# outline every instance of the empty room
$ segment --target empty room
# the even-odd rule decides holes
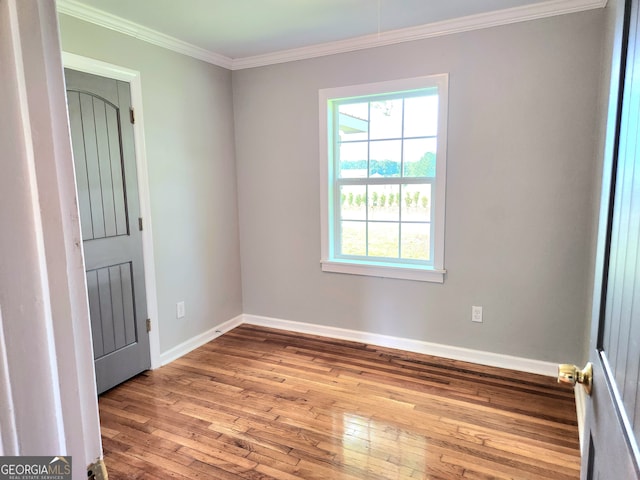
[[[640,229],[640,182],[635,170],[640,104],[639,0],[184,0],[0,0],[0,82],[3,86],[0,138],[4,171],[0,178],[0,480],[39,462],[67,471],[61,478],[126,479],[627,479],[640,478],[640,316],[637,311]]]

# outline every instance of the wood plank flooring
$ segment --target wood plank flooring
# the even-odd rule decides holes
[[[101,396],[99,401],[105,459],[110,479],[214,479],[289,480],[310,479],[334,480],[389,479],[578,479],[580,462],[576,416],[572,389],[556,383],[554,379],[361,344],[243,325],[164,367],[140,375]]]

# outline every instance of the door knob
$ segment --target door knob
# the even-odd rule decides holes
[[[558,376],[557,378],[559,383],[565,383],[573,385],[577,383],[582,384],[585,389],[587,394],[591,396],[593,377],[593,372],[592,363],[590,362],[581,370],[577,366],[570,364],[560,364],[558,367]]]

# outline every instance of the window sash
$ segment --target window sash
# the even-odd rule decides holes
[[[336,179],[333,191],[333,206],[332,210],[333,222],[333,257],[342,260],[354,260],[384,264],[393,263],[399,265],[405,264],[409,265],[434,266],[435,262],[435,244],[434,240],[436,226],[435,217],[436,213],[437,177],[390,177],[388,178],[358,178]],[[345,185],[351,186],[388,185],[431,185],[431,195],[429,209],[430,213],[428,221],[402,220],[403,207],[399,205],[399,214],[398,221],[390,220],[369,220],[369,197],[367,188],[365,208],[365,220],[342,219],[341,208],[340,187]],[[369,238],[368,223],[388,223],[399,224],[399,234],[398,257],[386,257],[368,255],[368,242]],[[429,260],[401,258],[402,224],[429,224]],[[367,255],[349,255],[340,253],[342,249],[341,221],[348,221],[359,222],[367,224],[366,229],[365,243],[367,251]]]

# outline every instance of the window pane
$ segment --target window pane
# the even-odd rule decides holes
[[[370,139],[380,139],[401,138],[402,134],[402,99],[395,100],[375,101],[371,102],[370,109]]]
[[[430,184],[422,184],[418,185],[402,185],[402,221],[408,221],[431,222],[432,188]]]
[[[399,185],[369,185],[369,211],[368,218],[371,220],[378,220],[399,221]]]
[[[430,258],[430,223],[409,224],[403,223],[401,229],[402,244],[401,249],[401,258],[406,259],[424,260],[429,262]]]
[[[392,258],[398,258],[399,254],[399,224],[394,222],[369,222],[368,243],[368,250],[369,256],[385,257]]]
[[[349,104],[343,104],[338,107],[338,125],[340,140],[343,141],[364,140],[368,140],[368,102],[363,103]]]
[[[341,143],[339,146],[339,173],[341,178],[363,178],[367,176],[367,168],[368,142],[357,142],[355,143]]]
[[[404,137],[437,136],[438,116],[438,95],[430,95],[428,96],[414,97],[405,99],[404,112]]]
[[[400,177],[401,152],[402,140],[391,140],[389,141],[376,141],[370,142],[370,152],[369,177]]]
[[[343,220],[366,220],[366,186],[361,186],[345,185],[340,187],[340,218]]]
[[[403,176],[408,177],[427,177],[434,178],[436,175],[436,157],[437,141],[434,137],[429,139],[416,139],[404,140],[403,149]]]
[[[353,255],[366,256],[366,222],[341,221],[341,246],[340,250],[342,255]]]

